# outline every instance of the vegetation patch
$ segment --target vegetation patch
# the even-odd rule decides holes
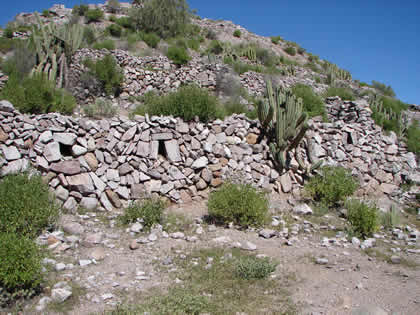
[[[245,279],[264,279],[268,277],[271,273],[275,271],[276,267],[276,264],[270,261],[268,257],[263,258],[259,258],[255,256],[244,256],[237,259],[235,263],[235,274],[238,278]]]
[[[84,15],[89,23],[94,22],[99,22],[104,18],[104,14],[102,10],[98,8],[99,9],[91,9],[84,13]]]
[[[217,98],[209,93],[206,89],[202,89],[195,85],[186,85],[188,86],[183,86],[176,91],[163,96],[159,96],[152,92],[145,94],[142,100],[143,104],[137,107],[133,114],[143,115],[147,113],[151,115],[171,115],[182,118],[186,121],[191,121],[197,116],[201,121],[206,122],[220,116],[220,107]]]
[[[117,108],[113,106],[112,102],[109,100],[101,98],[97,98],[94,103],[86,105],[83,109],[86,116],[94,118],[103,118],[101,117],[109,118],[114,116],[117,112]]]
[[[163,200],[154,198],[147,198],[131,204],[131,205],[124,210],[124,214],[118,218],[122,224],[128,224],[137,222],[141,222],[146,230],[150,230],[154,224],[158,224],[162,222],[162,215],[165,208],[165,203]]]
[[[217,190],[211,192],[208,201],[208,208],[209,216],[218,223],[224,223],[226,224],[231,222],[245,227],[248,226],[261,226],[266,222],[268,213],[268,199],[266,193],[258,190],[249,184],[238,184],[231,182],[226,182]]]
[[[295,96],[302,99],[303,103],[303,110],[307,113],[309,117],[313,117],[321,115],[325,117],[326,115],[325,105],[321,97],[320,97],[314,93],[311,87],[303,84],[298,83],[292,87],[292,91]]]
[[[0,200],[2,200],[0,215],[0,232],[5,233],[15,233],[19,235],[31,238],[35,237],[45,229],[50,228],[54,224],[59,212],[59,208],[50,194],[47,185],[43,183],[41,176],[36,175],[30,176],[26,173],[23,174],[9,175],[3,178],[0,182]]]
[[[370,237],[378,228],[379,211],[377,207],[369,205],[361,201],[354,199],[347,201],[345,205],[348,211],[347,216],[348,220],[351,225],[350,230],[351,233],[363,238]]]
[[[420,128],[419,123],[418,121],[414,121],[408,128],[406,134],[406,141],[408,150],[418,155],[420,154]]]
[[[329,87],[326,93],[326,97],[331,97],[338,96],[343,100],[348,100],[352,101],[355,100],[355,96],[353,92],[350,89],[341,87]]]
[[[191,57],[189,56],[186,48],[181,46],[170,46],[168,49],[167,53],[167,57],[175,64],[179,66],[186,64],[191,60]]]
[[[349,170],[339,167],[326,166],[321,169],[321,173],[309,179],[305,185],[305,192],[313,199],[318,202],[320,202],[327,206],[333,206],[347,197],[352,195],[358,187],[358,184],[351,174]]]
[[[233,32],[233,36],[239,38],[241,37],[241,31],[240,30],[236,30]]]

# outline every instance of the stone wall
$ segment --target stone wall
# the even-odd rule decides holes
[[[1,175],[24,170],[32,165],[40,171],[65,208],[73,211],[79,204],[87,208],[102,207],[108,210],[124,206],[131,200],[140,198],[146,194],[159,194],[179,203],[205,197],[209,187],[218,187],[228,176],[238,176],[255,185],[273,191],[298,192],[302,178],[296,162],[292,160],[292,170],[280,175],[273,167],[265,141],[257,142],[259,132],[258,123],[238,114],[209,124],[197,122],[187,122],[169,117],[149,117],[136,116],[133,121],[122,117],[96,121],[83,118],[73,118],[58,114],[24,115],[16,111],[10,103],[3,100],[0,104],[0,144],[2,155],[0,162]],[[322,158],[326,164],[340,164],[349,168],[359,177],[366,193],[378,190],[391,195],[404,178],[410,176],[415,179],[419,174],[415,157],[394,135],[384,136],[379,128],[374,125],[366,102],[343,102],[337,98],[328,99],[329,123],[311,122],[311,128],[306,139],[308,148],[316,159]]]

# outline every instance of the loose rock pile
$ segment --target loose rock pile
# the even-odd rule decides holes
[[[251,121],[243,115],[236,115],[207,124],[196,122],[187,123],[170,117],[149,117],[136,116],[133,121],[122,117],[106,120],[95,121],[84,118],[78,119],[57,114],[31,115],[21,115],[8,101],[1,101],[0,106],[0,141],[3,155],[0,164],[2,176],[27,169],[31,164],[41,171],[65,208],[74,210],[78,205],[90,209],[100,206],[108,210],[121,207],[134,200],[150,194],[159,194],[179,203],[204,198],[207,187],[218,187],[228,176],[239,176],[248,182],[271,191],[298,192],[303,179],[297,164],[293,159],[290,172],[280,174],[274,169],[265,140],[256,143],[260,132],[257,121]],[[379,128],[374,125],[366,102],[343,102],[337,98],[329,99],[328,107],[330,123],[313,122],[307,139],[310,151],[315,159],[324,159],[326,164],[339,164],[352,169],[354,174],[358,175],[367,194],[379,190],[387,194],[392,194],[406,177],[418,182],[419,174],[414,154],[407,152],[405,145],[399,142],[394,134],[385,137]]]

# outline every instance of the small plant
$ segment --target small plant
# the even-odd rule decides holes
[[[0,37],[0,53],[6,53],[12,50],[13,50],[14,46],[14,42],[13,40],[6,37]]]
[[[76,5],[73,7],[72,14],[79,16],[85,16],[86,13],[89,9],[88,5],[82,4],[80,5]]]
[[[341,87],[329,87],[326,93],[326,97],[331,97],[338,96],[343,100],[355,100],[355,98],[354,94],[350,89]]]
[[[271,39],[272,43],[278,45],[276,44],[280,44],[278,43],[283,40],[281,37],[282,36],[272,36]]]
[[[260,258],[253,256],[240,256],[235,263],[235,273],[236,277],[247,280],[254,279],[264,279],[268,277],[271,273],[275,271],[276,267],[276,264],[270,261],[268,257],[264,258]]]
[[[300,83],[298,83],[292,87],[292,92],[298,97],[302,99],[303,103],[303,111],[307,113],[309,117],[313,117],[321,115],[326,117],[325,105],[321,97],[320,97],[314,93],[311,87]]]
[[[408,128],[406,134],[406,141],[408,150],[418,155],[420,154],[420,127],[418,121],[413,121],[411,125]]]
[[[99,22],[104,18],[104,14],[103,11],[98,8],[99,9],[91,9],[86,12],[84,14],[87,19],[88,24],[89,23],[94,22]]]
[[[187,44],[188,48],[193,49],[191,50],[199,51],[200,45],[200,40],[195,38],[192,38],[187,40]]]
[[[48,9],[44,9],[42,12],[42,16],[46,17],[46,18],[50,17],[50,11]]]
[[[128,208],[125,209],[125,212],[120,218],[121,223],[128,224],[140,221],[147,230],[150,230],[154,225],[162,222],[162,215],[165,208],[165,204],[163,200],[159,199],[151,198],[147,198],[149,199],[144,199],[131,204]]]
[[[115,50],[115,43],[112,39],[108,39],[101,42],[96,43],[91,47],[94,49],[99,50],[106,49],[110,51],[113,50]]]
[[[344,200],[347,196],[351,196],[355,192],[358,187],[358,184],[349,171],[341,167],[335,167],[327,166],[322,168],[321,169],[321,175],[317,175],[309,179],[304,188],[307,194],[316,201],[320,202],[328,206],[333,206],[339,202]]]
[[[388,210],[390,211],[381,214],[380,218],[381,220],[381,224],[386,228],[391,228],[395,227],[399,225],[401,221],[401,218],[400,213],[398,209],[395,205],[392,205],[391,209]]]
[[[190,61],[191,57],[188,54],[187,50],[183,47],[173,46],[168,47],[167,56],[171,61],[172,59],[173,63],[180,66],[186,64]]]
[[[239,38],[241,37],[241,31],[237,29],[237,31],[236,29],[233,33],[233,36]]]
[[[8,233],[0,232],[0,255],[1,259],[0,268],[0,306],[4,307],[11,304],[16,300],[20,298],[27,298],[32,296],[38,292],[43,279],[41,261],[42,257],[41,252],[37,245],[31,240],[13,233]]]
[[[95,62],[89,59],[85,61],[85,65],[89,68],[91,72],[101,83],[105,91],[109,95],[118,95],[120,92],[121,85],[124,79],[123,71],[117,64],[114,57],[111,55],[106,55],[104,58],[100,59]]]
[[[122,27],[117,24],[112,24],[108,26],[106,30],[111,36],[120,38],[122,34]]]
[[[288,54],[292,56],[295,56],[296,54],[296,48],[292,46],[289,46],[285,48],[284,51]]]
[[[376,206],[371,206],[365,203],[358,200],[350,200],[346,202],[346,207],[348,211],[348,220],[351,225],[351,232],[361,237],[365,238],[371,236],[378,228],[378,210]]]
[[[220,189],[211,192],[208,201],[208,210],[210,217],[218,222],[225,223],[233,222],[236,224],[243,226],[256,226],[263,225],[267,219],[268,207],[268,200],[266,194],[263,192],[258,190],[249,184],[236,184],[231,182],[227,182],[222,185]]]
[[[303,55],[306,51],[306,49],[302,47],[298,47],[298,54]]]
[[[113,106],[111,101],[104,99],[99,98],[95,100],[95,103],[87,105],[84,109],[86,116],[94,118],[103,118],[101,117],[109,118],[115,116],[115,115],[117,111],[116,107]]]
[[[11,26],[7,26],[4,30],[3,33],[3,37],[8,39],[12,39],[14,36],[14,30]]]
[[[135,109],[134,114],[143,115],[147,113],[151,115],[172,115],[175,117],[180,117],[187,121],[191,121],[197,116],[201,121],[206,122],[214,118],[219,117],[219,106],[217,98],[209,93],[206,89],[202,89],[195,85],[186,85],[188,86],[183,86],[176,91],[163,96],[159,96],[152,92],[145,94],[143,98],[143,104]]]
[[[145,33],[141,35],[142,39],[148,46],[152,48],[156,48],[160,41],[160,37],[153,33]]]
[[[117,19],[116,18],[116,23],[122,27],[127,29],[134,30],[133,24],[131,19],[128,17],[127,17],[124,16]]]
[[[48,186],[44,184],[40,176],[30,176],[25,173],[23,174],[9,175],[3,178],[0,182],[0,200],[2,200],[0,215],[0,233],[15,233],[19,235],[31,238],[35,237],[44,229],[50,228],[54,224],[59,212],[59,209],[53,198],[49,193]]]

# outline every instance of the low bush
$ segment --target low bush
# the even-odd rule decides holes
[[[306,51],[306,49],[302,47],[298,47],[298,54],[303,55]]]
[[[241,31],[240,30],[236,30],[233,32],[233,36],[239,38],[241,37]]]
[[[33,238],[37,236],[43,229],[50,228],[54,223],[58,215],[59,209],[53,198],[49,193],[48,186],[44,184],[40,176],[30,176],[25,173],[23,174],[9,175],[3,178],[0,182],[0,200],[2,200],[0,215],[0,233],[14,233],[24,237]]]
[[[3,37],[8,39],[12,39],[14,35],[14,33],[15,29],[9,26],[5,28],[3,32]]]
[[[9,76],[15,74],[21,80],[28,76],[34,66],[36,62],[36,54],[32,48],[24,42],[20,40],[14,44],[14,51],[13,56],[8,57],[1,65],[1,70]]]
[[[35,114],[53,112],[59,112],[65,114],[71,114],[76,106],[76,101],[74,97],[66,91],[62,89],[56,89],[55,84],[47,79],[42,75],[36,75],[22,79],[14,72],[10,77],[0,94],[0,98],[9,100],[19,111],[26,113],[31,113]]]
[[[97,39],[97,36],[95,31],[93,27],[88,26],[84,28],[83,34],[83,38],[84,42],[88,45],[91,45],[95,43]],[[99,49],[98,47],[97,49]],[[100,49],[102,49],[101,47]]]
[[[141,35],[142,40],[150,47],[152,48],[156,48],[160,41],[160,37],[153,33],[145,33]]]
[[[167,57],[175,64],[180,66],[181,65],[187,64],[190,60],[191,59],[187,51],[184,47],[174,46],[170,46],[168,49],[167,53]]]
[[[206,38],[210,40],[217,40],[217,35],[215,31],[211,29],[207,29],[207,31],[205,35]]]
[[[213,54],[218,55],[222,53],[223,53],[223,47],[220,41],[216,40],[213,40],[210,44],[208,50],[208,52]]]
[[[278,45],[281,40],[282,42],[282,40],[281,36],[272,36],[271,39],[272,43],[277,45],[277,43]]]
[[[414,120],[410,126],[408,128],[406,132],[406,142],[408,150],[418,155],[420,154],[420,129],[419,122]]]
[[[209,93],[206,89],[202,89],[195,85],[181,86],[177,91],[160,97],[152,92],[147,93],[143,98],[143,104],[136,109],[134,113],[141,115],[148,113],[151,115],[171,115],[182,118],[186,121],[191,121],[197,116],[201,121],[206,122],[219,116],[219,106],[217,98]]]
[[[264,48],[258,47],[257,46],[256,52],[257,60],[262,64],[267,67],[273,67],[275,66],[277,62],[277,58],[268,50]]]
[[[275,271],[276,267],[276,264],[270,261],[268,257],[263,258],[259,258],[255,256],[240,256],[235,263],[235,276],[239,278],[248,280],[253,279],[264,279],[268,277],[271,273]]]
[[[5,54],[6,53],[12,50],[13,50],[14,46],[13,47],[14,41],[12,39],[4,37],[0,37],[0,52]]]
[[[238,184],[230,182],[227,182],[222,185],[220,189],[211,192],[208,201],[208,211],[211,218],[220,223],[228,223],[233,222],[236,224],[243,226],[258,226],[262,225],[266,222],[268,211],[268,200],[265,192],[260,191],[248,184]]]
[[[0,255],[1,259],[0,268],[0,306],[3,307],[10,305],[17,299],[30,297],[39,292],[40,286],[43,280],[42,268],[41,261],[42,257],[41,252],[37,245],[32,240],[18,235],[14,233],[10,233],[0,232]]]
[[[115,42],[113,40],[109,39],[101,42],[95,43],[92,47],[92,48],[97,50],[106,49],[110,51],[113,50],[115,50]]]
[[[106,28],[106,32],[110,34],[111,36],[120,38],[122,34],[122,27],[116,24],[111,24]]]
[[[98,8],[99,9],[90,9],[83,15],[87,18],[87,22],[89,23],[94,22],[100,22],[104,17],[104,15],[103,11]]]
[[[116,107],[113,106],[111,101],[104,99],[100,98],[97,98],[94,103],[87,105],[83,108],[86,116],[94,118],[103,118],[101,117],[109,118],[115,116],[115,115],[117,111]]]
[[[284,51],[288,54],[292,56],[295,56],[296,54],[296,48],[291,46],[289,46],[285,48]]]
[[[120,91],[121,85],[124,79],[123,71],[118,65],[115,59],[112,55],[106,55],[105,57],[96,61],[89,60],[89,59],[85,61],[85,65],[90,69],[91,74],[95,76],[101,83],[103,88],[108,95],[119,95]]]
[[[72,14],[79,16],[85,16],[86,13],[89,9],[88,5],[82,4],[78,5],[75,5],[72,10]]]
[[[140,221],[146,230],[150,230],[154,225],[162,222],[162,218],[163,212],[165,208],[165,204],[163,200],[154,198],[148,198],[131,204],[129,207],[124,210],[124,214],[119,217],[121,224],[128,224]]]
[[[351,233],[364,238],[369,237],[378,229],[378,210],[375,206],[371,206],[365,203],[358,200],[350,200],[346,202],[346,207],[348,212],[347,216],[348,220],[351,225]]]
[[[392,98],[396,96],[396,95],[393,89],[389,84],[387,87],[387,85],[377,81],[373,80],[372,79],[372,84],[371,86],[376,89],[381,93],[384,95]]]
[[[295,96],[302,99],[303,103],[303,110],[311,117],[320,116],[318,115],[326,116],[325,104],[321,97],[320,97],[314,93],[311,87],[300,83],[298,83],[292,87],[292,91]]]
[[[381,100],[383,104],[383,108],[387,110],[387,111],[392,110],[393,113],[399,114],[403,111],[408,109],[408,105],[401,101],[397,99],[390,97],[383,96],[382,98],[381,96]]]
[[[304,188],[307,194],[316,201],[320,202],[328,206],[333,206],[347,197],[352,195],[358,187],[358,184],[349,171],[341,167],[326,166],[321,169],[321,173],[309,179]]]
[[[188,48],[192,49],[196,51],[199,51],[200,45],[200,40],[195,38],[190,38],[192,39],[188,39],[187,42]]]
[[[116,23],[122,27],[128,29],[134,30],[134,27],[132,21],[129,17],[121,17],[117,19],[116,18]]]
[[[326,97],[331,97],[338,96],[343,100],[355,100],[355,96],[353,92],[350,89],[341,87],[329,87],[327,91],[326,92]]]
[[[229,116],[233,114],[239,114],[244,113],[248,118],[252,119],[256,119],[258,115],[256,110],[250,110],[248,109],[248,105],[244,104],[241,103],[238,99],[234,98],[233,98],[228,101],[228,102],[224,104],[224,112],[225,116]]]
[[[50,11],[48,9],[44,9],[42,12],[42,16],[47,17],[47,18],[50,17]]]

